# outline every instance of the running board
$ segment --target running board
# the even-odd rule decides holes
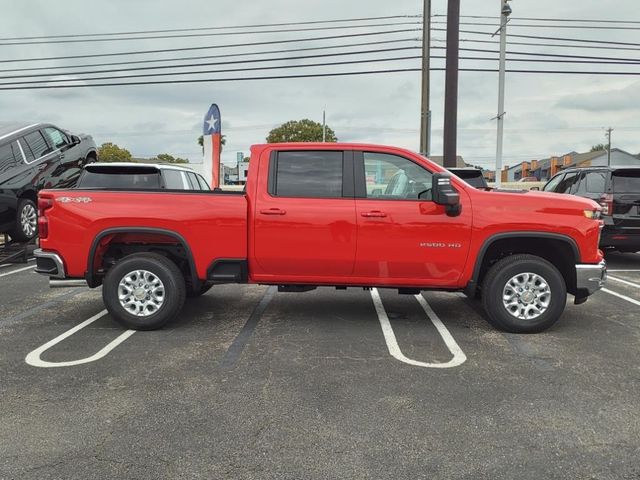
[[[52,288],[75,287],[88,287],[87,281],[84,279],[49,279],[49,287]]]

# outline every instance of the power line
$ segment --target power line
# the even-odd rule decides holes
[[[406,38],[404,39],[394,39],[370,42],[364,42],[336,45],[328,45],[316,47],[310,47],[291,49],[272,50],[255,52],[248,52],[189,57],[162,59],[136,60],[121,62],[114,62],[74,65],[68,65],[11,69],[0,69],[0,73],[8,72],[31,71],[37,71],[54,69],[81,68],[111,66],[141,64],[208,59],[237,57],[284,53],[311,51],[364,46],[382,45],[398,43],[413,42],[418,42],[420,38]],[[70,72],[70,74],[75,74],[75,72]],[[64,74],[63,72],[58,74]]]
[[[125,35],[147,34],[160,33],[171,33],[195,31],[217,30],[251,28],[272,27],[319,24],[369,21],[391,19],[417,18],[421,18],[421,15],[394,15],[390,16],[364,17],[357,18],[335,19],[295,22],[284,22],[278,23],[258,24],[227,26],[202,27],[175,29],[148,30],[99,33],[75,34],[40,36],[8,37],[0,38],[0,41],[23,40],[28,40],[56,38],[68,38]]]
[[[38,41],[30,41],[20,42],[0,43],[0,46],[14,46],[44,44],[88,43],[95,42],[104,42],[159,39],[166,40],[181,38],[240,35],[286,33],[334,30],[347,28],[352,29],[360,28],[387,27],[411,25],[419,25],[421,22],[397,22],[395,23],[385,23],[358,25],[313,27],[271,30],[257,30],[251,31],[200,33],[173,35],[145,36],[137,37],[101,38]]]
[[[586,19],[564,18],[550,18],[528,17],[512,17],[512,20],[538,21],[555,22],[564,22],[587,23],[616,23],[621,24],[625,23],[632,24],[640,24],[640,21],[628,20],[618,20],[596,19]],[[499,17],[492,16],[470,15],[462,15],[461,18],[488,19],[493,19],[497,21]],[[434,14],[433,17],[446,17],[446,14]]]
[[[290,79],[332,77],[411,72],[419,72],[422,68],[396,68],[394,69],[339,72],[319,73],[284,75],[276,75],[257,77],[242,77],[168,80],[156,81],[144,81],[117,83],[101,83],[70,85],[48,85],[0,87],[0,90],[23,90],[46,89],[59,89],[120,86],[156,85],[173,84],[208,83]],[[511,73],[554,74],[578,75],[635,76],[640,76],[640,72],[592,71],[533,70],[518,69],[507,69],[506,72]],[[496,73],[498,69],[470,68],[460,68],[460,71],[469,72]],[[430,71],[444,71],[444,68],[431,68]]]
[[[371,36],[400,33],[405,33],[413,31],[418,31],[421,29],[398,29],[375,32],[370,32],[316,37],[279,40],[230,44],[175,48],[169,49],[143,50],[130,52],[120,52],[66,56],[12,59],[6,59],[0,60],[0,63],[21,62],[83,58],[90,58],[142,54],[200,50],[239,47],[280,44],[336,39]]]
[[[639,27],[631,26],[617,26],[609,25],[605,26],[593,25],[564,25],[542,24],[520,24],[509,22],[509,28],[515,27],[526,28],[541,28],[564,29],[568,29],[609,30],[632,30],[637,31]],[[485,26],[496,27],[497,25],[493,23],[465,22],[460,22],[460,25],[479,26]],[[446,24],[446,22],[436,21],[432,24]]]
[[[540,47],[556,47],[565,49],[566,48],[592,49],[603,50],[614,50],[618,51],[622,50],[627,51],[640,51],[640,48],[604,46],[586,45],[571,45],[547,43],[537,43],[527,42],[509,41],[509,45],[529,46]],[[460,39],[460,42],[471,43],[479,43],[497,45],[498,41],[471,39],[467,38],[468,39]],[[446,40],[442,39],[434,39],[431,41],[442,43],[446,43]]]

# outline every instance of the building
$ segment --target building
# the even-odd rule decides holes
[[[506,165],[501,173],[502,182],[516,182],[525,177],[535,177],[541,181],[546,181],[563,169],[573,167],[608,166],[608,156],[607,151],[601,150],[582,153],[573,151],[563,155],[551,157],[539,160],[526,161],[510,167]],[[611,151],[611,166],[635,166],[640,167],[640,158],[618,148],[613,148]]]

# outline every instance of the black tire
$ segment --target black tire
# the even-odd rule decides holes
[[[138,330],[152,330],[160,328],[177,315],[184,305],[186,293],[184,276],[175,263],[160,254],[152,253],[139,253],[127,256],[117,262],[107,273],[104,279],[102,291],[104,304],[111,315],[115,320],[126,328]],[[123,306],[119,299],[120,283],[126,275],[137,270],[145,270],[158,278],[164,286],[161,306],[154,311],[143,316],[137,316]],[[129,298],[133,298],[133,292]]]
[[[488,317],[489,322],[498,329],[514,333],[537,333],[545,330],[552,326],[559,318],[564,310],[566,302],[566,286],[563,276],[554,265],[542,258],[533,255],[523,254],[517,254],[502,259],[495,263],[487,273],[482,284],[482,303]],[[508,281],[519,274],[535,273],[545,280],[550,292],[550,300],[546,310],[535,319],[522,319],[517,317],[508,310],[503,301],[503,293]],[[524,306],[514,306],[517,312],[528,307]]]
[[[37,208],[35,203],[29,199],[20,199],[17,207],[15,225],[13,229],[10,233],[12,240],[19,242],[25,242],[31,240],[37,236]]]

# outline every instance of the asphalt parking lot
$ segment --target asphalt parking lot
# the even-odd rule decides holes
[[[516,335],[497,332],[484,321],[477,305],[459,294],[426,292],[419,298],[385,290],[376,291],[319,289],[308,293],[278,293],[264,286],[217,286],[201,298],[190,300],[179,319],[159,332],[125,332],[104,313],[99,290],[77,289],[49,290],[46,279],[32,272],[32,265],[0,265],[0,418],[0,479],[107,478],[235,478],[260,479],[343,478],[640,479],[640,254],[613,254],[608,257],[611,278],[606,288],[580,307],[569,303],[562,319],[553,329],[539,335]]]

